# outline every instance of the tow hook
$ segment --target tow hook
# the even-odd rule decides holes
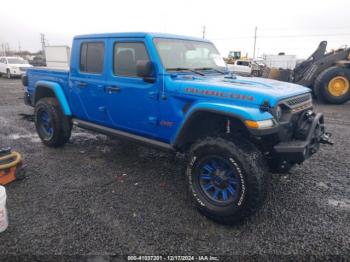
[[[334,143],[331,139],[331,133],[325,132],[320,138],[320,143],[324,144],[333,145]]]

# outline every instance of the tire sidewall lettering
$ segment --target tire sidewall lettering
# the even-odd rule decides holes
[[[244,200],[246,192],[246,188],[245,183],[243,176],[242,171],[240,167],[236,161],[231,157],[230,156],[229,160],[235,167],[240,178],[241,182],[241,193],[238,203],[237,201],[237,206],[241,206]]]
[[[197,156],[193,156],[191,159],[191,160],[187,169],[187,174],[190,188],[193,195],[198,204],[204,207],[205,205],[200,199],[198,196],[198,194],[193,185],[193,176],[192,178],[193,167],[197,159]]]

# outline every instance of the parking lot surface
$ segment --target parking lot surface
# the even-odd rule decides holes
[[[194,255],[244,256],[257,255],[308,255],[323,256],[336,255],[345,257],[350,255],[350,103],[341,106],[327,105],[315,105],[316,109],[325,113],[327,129],[334,134],[335,146],[323,146],[319,152],[301,166],[296,167],[286,176],[274,175],[268,199],[259,212],[241,224],[234,226],[226,226],[214,223],[198,213],[190,203],[185,179],[172,155],[76,128],[69,143],[63,147],[56,149],[45,147],[37,136],[32,118],[33,108],[23,105],[23,89],[20,80],[0,79],[0,146],[9,146],[22,153],[28,175],[25,180],[14,182],[6,186],[8,196],[9,228],[0,235],[0,255],[94,255],[98,256],[147,254]]]

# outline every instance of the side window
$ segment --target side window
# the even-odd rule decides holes
[[[88,73],[93,73],[98,74],[103,72],[104,56],[104,43],[102,42],[86,42],[81,44],[80,55],[80,71]]]
[[[248,66],[250,66],[250,62],[246,61],[237,61],[237,65]]]
[[[115,43],[114,47],[113,70],[114,74],[120,76],[124,76],[135,77],[137,76],[136,67],[138,61],[142,60],[149,61],[149,57],[144,44],[139,42],[122,42],[118,43]]]

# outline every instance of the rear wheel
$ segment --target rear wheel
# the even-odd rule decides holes
[[[40,99],[35,106],[35,114],[34,116],[35,120],[35,124],[37,132],[40,138],[44,144],[50,147],[56,147],[61,146],[68,142],[70,137],[71,133],[72,124],[70,119],[64,115],[57,100],[57,99],[49,97]]]
[[[187,167],[187,176],[189,184],[190,193],[197,209],[209,218],[221,223],[231,224],[241,220],[255,212],[260,206],[265,198],[268,188],[269,180],[269,176],[266,172],[265,164],[261,154],[254,146],[247,141],[242,140],[232,141],[219,137],[217,138],[209,137],[193,145],[190,151],[189,160]]]
[[[316,79],[314,87],[317,94],[324,100],[329,103],[336,104],[340,104],[344,103],[350,99],[350,70],[346,68],[340,67],[330,67],[322,72]]]

